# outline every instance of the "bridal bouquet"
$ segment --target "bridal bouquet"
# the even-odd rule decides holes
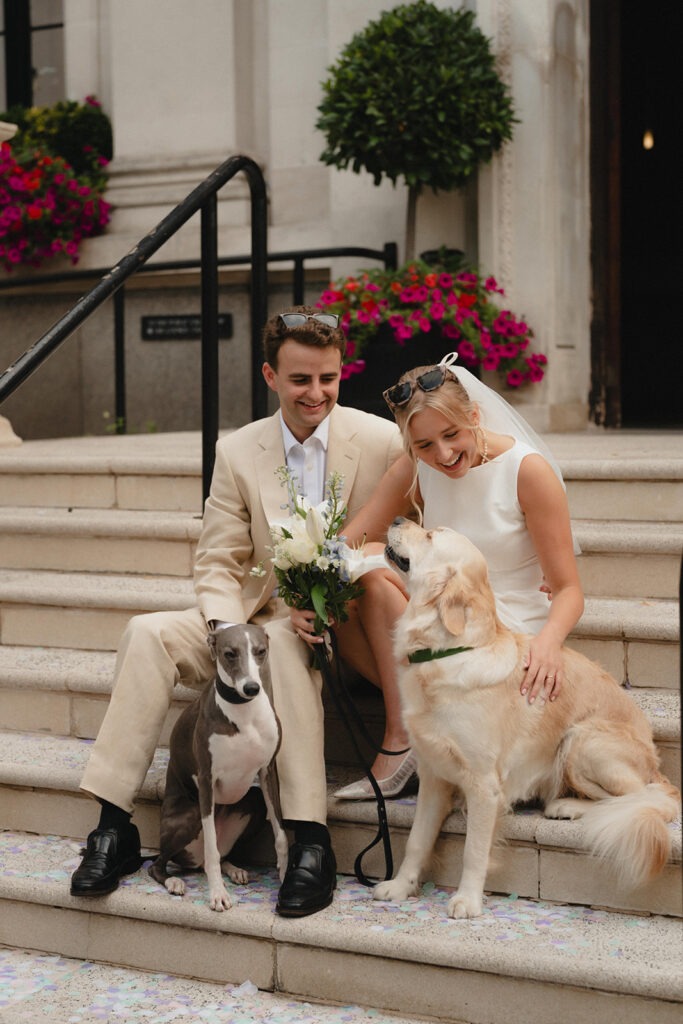
[[[315,610],[315,630],[319,633],[333,621],[344,622],[348,617],[346,603],[364,592],[358,578],[367,570],[386,564],[378,556],[364,557],[362,551],[351,549],[339,534],[346,512],[341,496],[342,476],[332,473],[325,484],[325,501],[315,506],[296,491],[296,480],[286,467],[277,471],[282,483],[287,489],[289,514],[286,520],[271,527],[273,566],[279,588],[279,595],[289,607]],[[260,576],[265,570],[259,567],[253,573]]]

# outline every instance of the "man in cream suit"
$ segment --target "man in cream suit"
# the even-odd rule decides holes
[[[129,818],[156,747],[176,683],[200,689],[214,672],[206,640],[207,628],[233,623],[256,622],[268,629],[274,704],[282,726],[282,742],[277,761],[283,817],[294,833],[287,871],[278,896],[278,912],[285,916],[301,916],[318,911],[332,901],[336,867],[326,823],[326,791],[320,675],[311,666],[310,649],[293,630],[285,604],[274,594],[276,583],[272,569],[259,579],[249,573],[260,562],[269,567],[270,524],[281,518],[286,496],[275,471],[286,463],[297,476],[300,488],[314,504],[323,499],[324,480],[335,470],[343,476],[343,496],[351,518],[368,499],[379,479],[402,450],[395,425],[357,410],[336,406],[345,340],[334,318],[311,307],[297,307],[271,318],[264,329],[264,378],[281,402],[276,415],[250,424],[218,441],[210,496],[206,503],[194,574],[198,606],[181,612],[159,612],[132,618],[120,643],[111,701],[80,786],[102,804],[99,826],[89,835],[85,855],[71,882],[72,895],[92,896],[114,891],[122,875],[135,871],[140,863],[139,834]]]

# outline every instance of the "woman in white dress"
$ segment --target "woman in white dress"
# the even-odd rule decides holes
[[[343,529],[349,544],[384,543],[387,527],[397,515],[409,515],[417,509],[425,527],[449,526],[468,537],[485,554],[500,619],[513,630],[533,634],[521,693],[528,701],[556,699],[562,684],[560,648],[583,612],[583,596],[576,564],[567,499],[560,472],[542,441],[508,404],[464,369],[453,369],[454,353],[435,366],[414,368],[383,394],[403,434],[406,452],[385,475],[367,506]],[[386,714],[384,749],[399,751],[409,744],[402,722],[391,645],[392,629],[407,600],[397,574],[380,568],[363,577],[365,590],[348,622],[336,628],[340,651],[346,660],[382,689]],[[378,753],[372,770],[385,796],[398,796],[414,772],[415,762],[411,751],[398,758]],[[369,781],[363,780],[336,792],[341,799],[369,799],[373,794]],[[293,612],[294,624],[310,642],[316,642],[312,624],[313,613]]]

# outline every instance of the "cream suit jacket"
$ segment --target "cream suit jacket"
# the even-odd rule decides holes
[[[210,495],[205,504],[203,527],[196,555],[194,578],[198,603],[206,621],[247,622],[267,603],[276,586],[269,550],[271,539],[268,525],[284,518],[287,495],[277,475],[278,468],[286,465],[279,411],[271,417],[248,424],[218,442]],[[331,412],[325,476],[336,470],[343,478],[342,493],[350,518],[363,506],[386,470],[403,451],[399,432],[394,423],[352,408],[337,406]],[[265,578],[250,577],[249,572],[261,562],[267,571]]]
[[[111,701],[81,784],[84,790],[131,811],[153,756],[176,682],[200,688],[214,671],[206,642],[206,618],[238,623],[258,617],[270,635],[272,697],[282,726],[282,742],[277,758],[282,811],[285,819],[325,822],[327,809],[324,749],[324,717],[319,674],[312,670],[309,650],[293,632],[284,608],[265,608],[276,585],[273,572],[260,579],[249,577],[250,569],[262,561],[270,570],[269,523],[281,519],[286,495],[275,473],[285,460],[279,414],[244,427],[218,442],[216,463],[196,560],[196,590],[200,608],[143,615],[132,618],[119,645],[116,678]],[[395,425],[356,410],[337,407],[331,413],[326,472],[337,470],[344,476],[344,493],[351,515],[362,506],[383,474],[402,449]]]

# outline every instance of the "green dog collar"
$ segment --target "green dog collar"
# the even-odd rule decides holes
[[[463,646],[455,648],[437,650],[427,649],[420,649],[408,655],[408,660],[410,664],[422,663],[447,657],[474,649],[471,647]]]

